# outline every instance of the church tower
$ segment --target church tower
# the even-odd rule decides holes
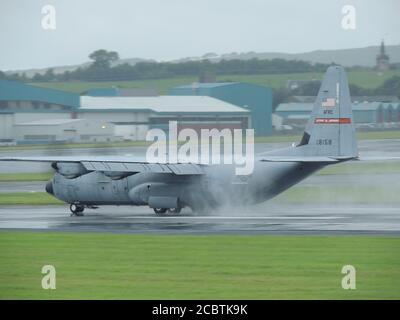
[[[382,40],[380,48],[380,53],[377,55],[376,60],[376,69],[380,71],[385,71],[389,69],[389,57],[385,52],[385,48],[384,41]]]

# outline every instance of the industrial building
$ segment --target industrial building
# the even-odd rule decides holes
[[[68,142],[90,142],[124,140],[145,140],[147,131],[152,128],[160,128],[168,131],[168,122],[174,120],[178,122],[178,130],[185,128],[192,128],[196,130],[213,128],[222,129],[245,129],[251,127],[250,111],[233,104],[207,96],[153,96],[150,92],[145,96],[135,96],[139,90],[126,91],[120,96],[121,92],[96,90],[88,92],[94,96],[73,93],[30,85],[14,81],[0,80],[0,143],[8,143],[13,140],[19,143]]]
[[[395,127],[400,126],[400,102],[359,102],[353,101],[352,106],[354,121],[357,127]],[[284,125],[300,129],[304,128],[308,120],[313,107],[313,103],[289,102],[291,103],[282,103],[276,107],[275,114],[283,119],[280,125]]]
[[[266,135],[272,133],[272,109],[273,97],[271,89],[263,86],[245,83],[233,82],[227,82],[219,83],[195,83],[191,85],[178,86],[170,90],[169,94],[173,95],[190,96],[208,96],[216,98],[246,109],[250,111],[251,115],[251,123],[256,135]]]

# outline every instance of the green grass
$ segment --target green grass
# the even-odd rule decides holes
[[[176,86],[193,83],[193,82],[197,81],[197,77],[176,77],[178,78],[158,79],[143,80],[125,81],[110,81],[88,82],[81,81],[61,82],[55,82],[35,83],[33,84],[37,85],[50,88],[57,89],[74,92],[82,92],[87,90],[91,88],[100,88],[116,86],[123,87],[135,87],[156,89],[160,94],[167,94],[170,89]]]
[[[59,204],[63,204],[65,203],[44,192],[0,192],[0,205],[43,205],[52,204],[56,205]]]
[[[109,87],[113,86],[128,87],[155,88],[161,94],[167,94],[170,89],[176,86],[190,84],[197,81],[197,77],[177,77],[175,78],[159,79],[124,81],[88,82],[77,81],[67,82],[56,82],[34,83],[41,86],[75,92],[81,92],[92,88]],[[308,79],[322,79],[323,73],[292,73],[288,74],[274,74],[252,75],[222,75],[217,77],[217,81],[237,81],[250,83],[278,88],[286,85],[287,80]],[[349,82],[364,88],[376,88],[389,78],[395,75],[400,75],[400,71],[396,70],[390,70],[380,75],[374,71],[348,71]]]
[[[0,173],[0,182],[22,181],[45,181],[50,180],[54,173],[50,172],[23,172],[21,173]]]
[[[185,299],[386,299],[400,299],[400,237],[337,236],[266,236],[210,235],[205,236],[187,235],[161,235],[35,232],[4,232],[0,233],[0,299],[7,299]],[[55,290],[42,290],[41,285],[41,267],[50,264],[56,268],[57,281]],[[345,290],[341,288],[342,266],[352,264],[356,269],[356,290]]]
[[[321,80],[324,74],[325,73],[293,73],[289,74],[278,74],[256,75],[233,75],[219,76],[217,80],[224,81],[232,81],[245,82],[269,86],[275,89],[286,85],[288,80],[308,80],[317,79]],[[386,80],[395,75],[399,75],[400,73],[398,70],[391,70],[380,75],[374,71],[349,71],[347,72],[350,84],[354,84],[364,88],[375,88],[381,85]]]

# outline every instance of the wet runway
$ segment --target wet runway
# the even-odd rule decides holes
[[[222,234],[226,233],[241,234],[389,234],[400,235],[400,209],[396,206],[346,205],[340,206],[297,204],[292,205],[267,203],[244,210],[224,210],[206,215],[195,215],[188,210],[177,216],[158,217],[149,208],[135,207],[103,207],[96,210],[86,210],[84,217],[70,217],[68,206],[0,206],[0,229],[19,229],[69,231],[82,231],[128,233],[195,234]]]

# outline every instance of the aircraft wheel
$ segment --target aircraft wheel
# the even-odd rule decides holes
[[[165,214],[167,210],[166,208],[155,208],[153,209],[156,214],[157,215],[161,216],[165,215]]]
[[[73,204],[70,205],[70,210],[72,214],[71,215],[79,216],[83,216],[84,206]]]
[[[172,208],[168,209],[168,212],[174,214],[178,214],[180,213],[182,208],[180,207],[175,207],[177,208]]]

